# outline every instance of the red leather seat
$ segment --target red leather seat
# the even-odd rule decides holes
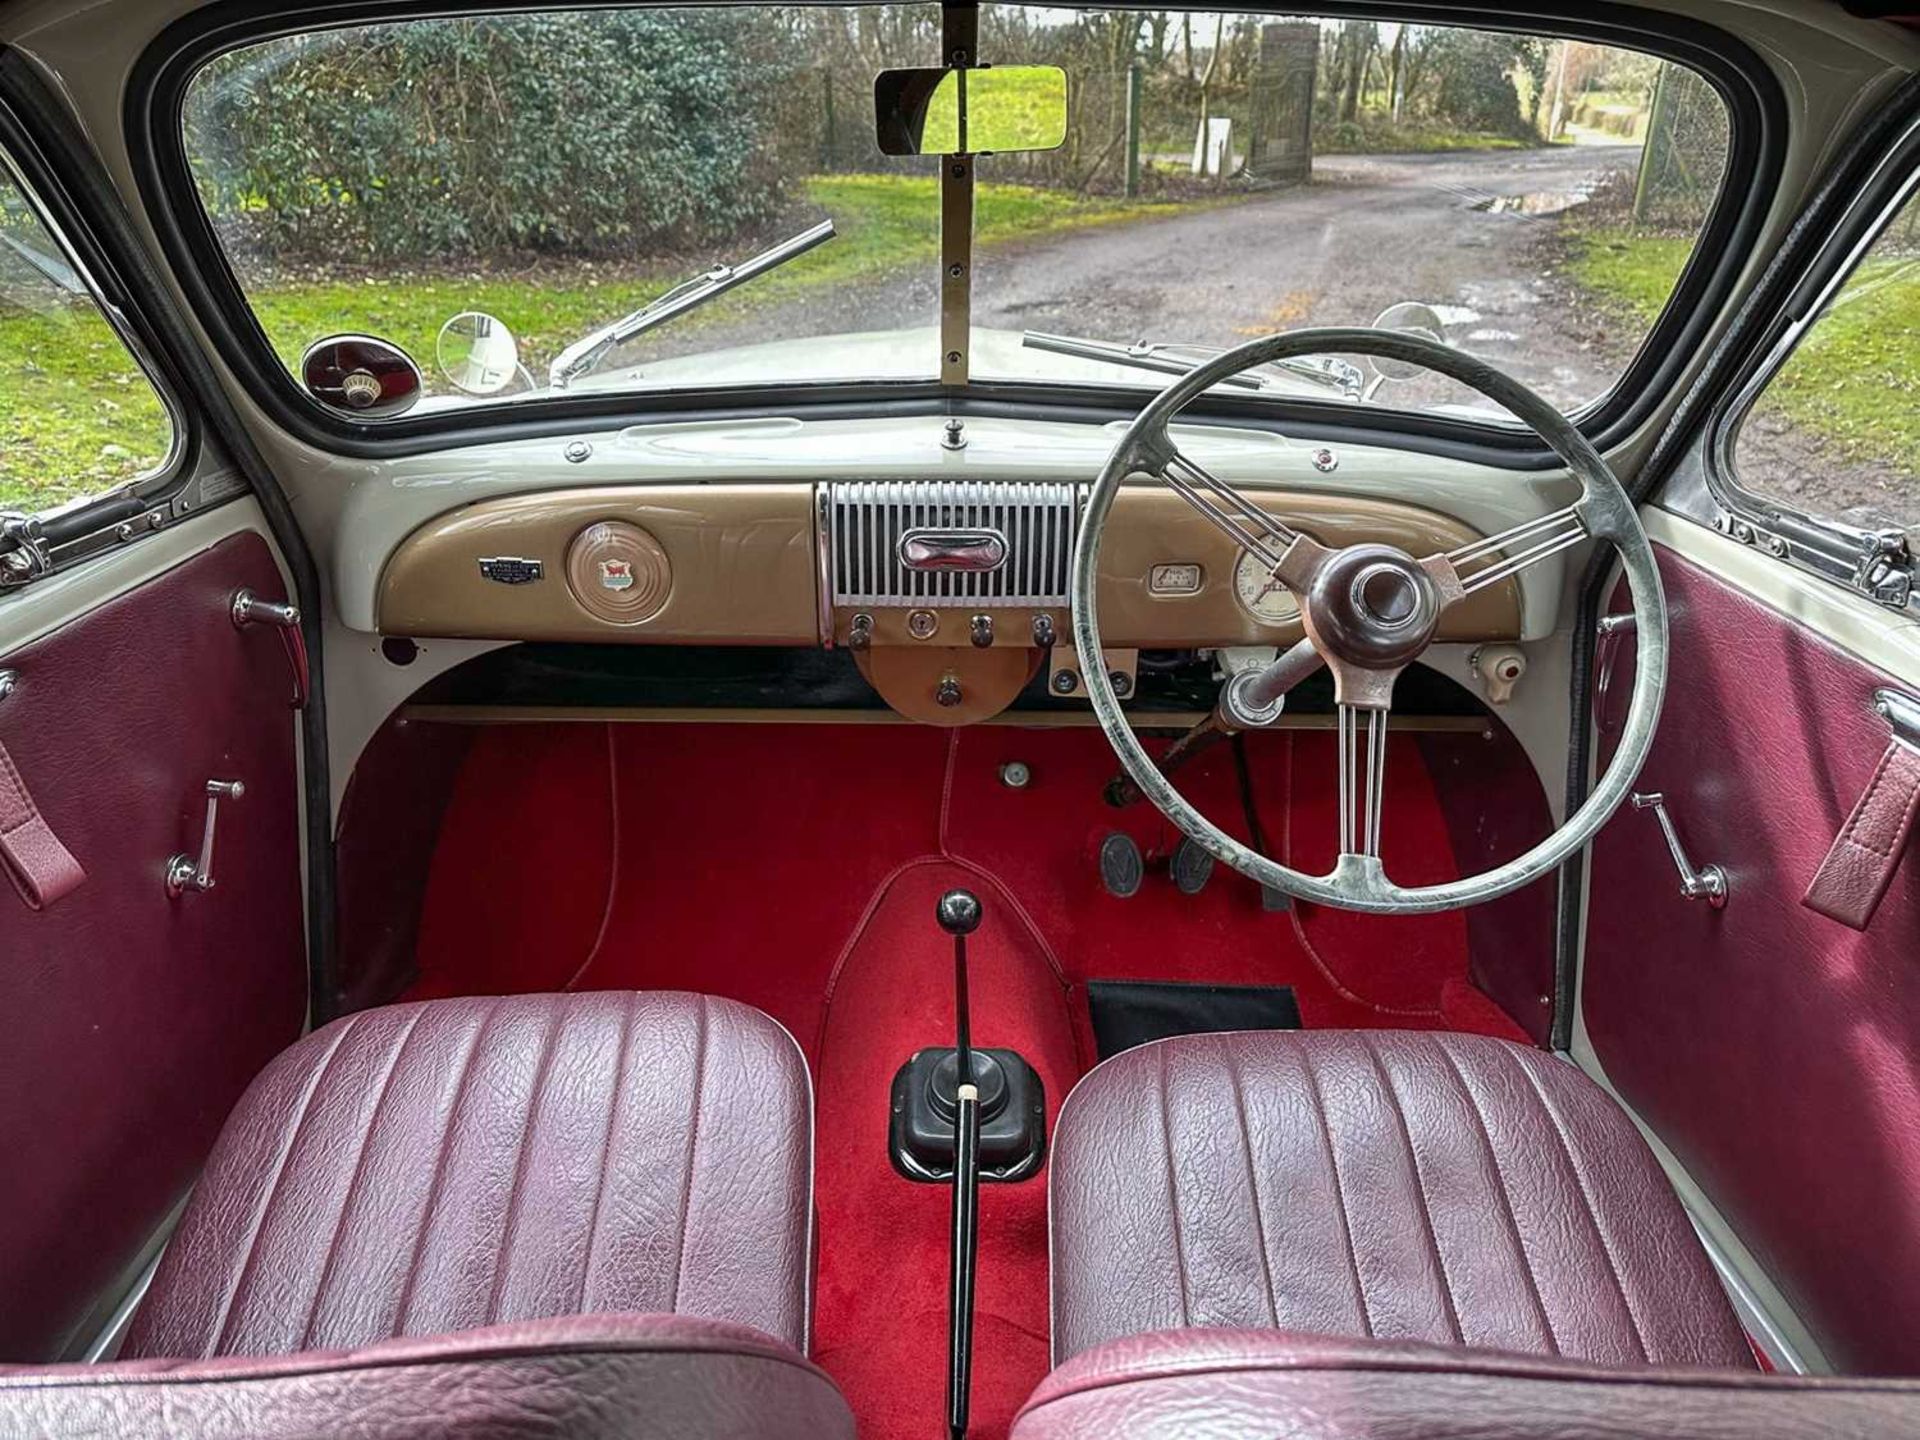
[[[434,1001],[363,1012],[324,1027],[282,1054],[255,1080],[230,1118],[127,1334],[119,1363],[0,1371],[0,1434],[158,1431],[212,1435],[651,1435],[852,1436],[852,1418],[829,1380],[808,1363],[812,1145],[810,1077],[794,1040],[766,1015],[733,1002],[679,993],[601,993]]]
[[[1093,1070],[1067,1099],[1057,1123],[1050,1181],[1055,1362],[1119,1338],[1181,1327],[1245,1327],[1475,1347],[1624,1365],[1754,1368],[1753,1357],[1710,1263],[1653,1156],[1621,1108],[1574,1067],[1545,1054],[1487,1038],[1403,1032],[1253,1032],[1182,1037],[1124,1052]]]
[[[1413,1343],[1317,1337],[1281,1332],[1190,1329],[1111,1342],[1069,1360],[1043,1382],[1012,1425],[1011,1440],[1271,1440],[1635,1440],[1904,1440],[1920,1432],[1920,1382],[1642,1366],[1620,1369],[1582,1362]]]
[[[285,1354],[553,1316],[615,1312],[672,1313],[748,1324],[804,1352],[807,1343],[811,1192],[811,1089],[803,1057],[788,1034],[758,1010],[693,994],[621,992],[443,1000],[360,1012],[317,1031],[281,1055],[255,1081],[231,1116],[121,1349],[126,1358]]]

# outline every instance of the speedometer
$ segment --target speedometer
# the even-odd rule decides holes
[[[1297,621],[1300,613],[1297,601],[1284,584],[1272,577],[1267,566],[1249,552],[1242,551],[1234,571],[1234,594],[1242,608],[1264,625],[1284,625]]]

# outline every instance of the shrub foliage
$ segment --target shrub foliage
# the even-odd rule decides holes
[[[202,194],[231,243],[271,258],[427,262],[512,251],[610,257],[708,242],[768,216],[780,206],[789,174],[773,118],[786,67],[767,11],[706,10],[551,13],[405,23],[279,39],[220,58],[196,80],[187,101],[185,124]]]

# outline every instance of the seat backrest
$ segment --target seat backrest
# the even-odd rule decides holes
[[[1819,1440],[1888,1440],[1920,1434],[1920,1381],[1771,1376],[1753,1372],[1608,1367],[1453,1347],[1326,1338],[1275,1331],[1189,1329],[1127,1337],[1075,1355],[1045,1379],[1014,1422],[1011,1440],[1184,1440],[1201,1433],[1213,1440],[1270,1440],[1278,1434],[1324,1440],[1705,1440],[1751,1440],[1759,1436]]]
[[[749,1327],[671,1315],[614,1315],[553,1319],[470,1331],[439,1338],[389,1340],[362,1349],[268,1357],[0,1368],[0,1437],[165,1436],[194,1440],[315,1440],[350,1433],[360,1440],[406,1440],[457,1435],[462,1440],[670,1440],[721,1435],[749,1440],[853,1440],[855,1422],[831,1379],[795,1351]]]

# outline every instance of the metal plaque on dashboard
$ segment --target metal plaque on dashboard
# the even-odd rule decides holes
[[[543,562],[537,559],[505,556],[479,558],[478,564],[483,577],[501,584],[518,585],[541,580],[544,576]]]

